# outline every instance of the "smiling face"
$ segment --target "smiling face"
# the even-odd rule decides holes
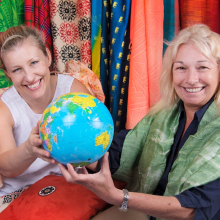
[[[203,55],[197,48],[194,44],[190,43],[188,44],[184,44],[179,47],[173,66],[173,82],[175,90],[178,96],[184,103],[185,108],[194,112],[198,110],[207,103],[216,92],[219,82],[219,70],[216,59],[213,57],[208,58]]]
[[[51,57],[48,51],[48,56],[45,56],[41,49],[37,47],[32,37],[28,37],[24,41],[5,53],[4,52],[3,59],[6,70],[6,73],[10,78],[17,91],[26,102],[29,102],[29,100],[38,99],[42,97],[47,93],[50,88],[50,73],[49,68],[51,60]]]

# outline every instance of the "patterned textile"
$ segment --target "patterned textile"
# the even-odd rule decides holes
[[[162,61],[163,30],[163,0],[140,0],[138,1],[132,1],[131,16],[131,47],[130,64],[129,81],[128,102],[127,117],[126,128],[129,129],[133,128],[146,114],[151,106],[157,102],[160,98],[159,83],[159,78],[161,69]]]
[[[169,154],[174,141],[174,137],[178,127],[180,111],[178,103],[172,110],[163,110],[153,116],[148,115],[131,131],[127,135],[123,146],[122,155],[119,168],[113,176],[116,179],[127,182],[129,190],[150,194],[154,192],[164,172]],[[209,107],[205,113],[199,125],[197,132],[189,137],[179,152],[178,156],[173,164],[169,174],[168,182],[164,196],[172,196],[177,195],[188,189],[206,184],[220,178],[220,129],[219,131],[220,118],[215,100]]]
[[[101,31],[101,48],[100,53],[101,51],[100,64],[100,79],[101,83],[103,86],[104,93],[106,98],[105,103],[105,104],[109,110],[110,106],[110,94],[109,83],[110,79],[109,70],[110,48],[109,46],[110,44],[110,21],[111,21],[110,17],[111,11],[110,2],[108,1],[103,0],[102,3],[102,17],[101,26],[102,24]]]
[[[220,4],[219,0],[180,0],[181,23],[181,27],[184,28],[188,26],[192,25],[196,23],[203,23],[207,25],[211,28],[211,30],[215,32],[220,33],[220,14],[219,12],[220,8]]]
[[[32,27],[35,27],[43,33],[46,40],[46,45],[50,50],[52,53],[52,43],[50,21],[50,15],[49,0],[25,0],[25,25]]]
[[[100,78],[100,66],[101,48],[101,32],[102,14],[102,4],[103,0],[93,0],[92,3],[92,12],[91,31],[91,39],[92,57],[92,69],[95,74]],[[105,1],[107,5],[107,3],[109,1]]]
[[[14,0],[0,0],[0,33],[5,31],[10,27],[16,26],[22,24],[24,24],[24,0],[18,0],[20,1]],[[4,73],[3,70],[0,69],[0,88],[4,88],[9,86],[13,84],[6,78]]]
[[[91,13],[90,0],[50,0],[50,9],[51,25],[53,40],[53,44],[54,60],[53,69],[59,71],[64,70],[66,61],[72,60],[81,61],[85,65],[91,69]]]
[[[1,197],[0,198],[0,213],[12,202],[24,192],[28,187],[24,187],[24,188],[18,190],[14,192]]]
[[[109,0],[110,1],[103,1],[102,35],[101,66],[101,77],[103,88],[108,88],[110,92],[106,92],[107,100],[105,104],[109,109],[112,115],[115,127],[115,133],[119,132],[120,130],[125,128],[127,105],[128,82],[129,66],[130,38],[130,6],[131,0],[117,0],[113,2]],[[94,4],[92,0],[92,5]]]

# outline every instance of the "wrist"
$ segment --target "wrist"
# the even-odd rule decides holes
[[[36,158],[38,157],[34,154],[34,153],[31,147],[29,146],[31,146],[28,140],[25,141],[23,146],[24,146],[26,154],[30,157],[33,158],[37,157]]]
[[[119,210],[124,212],[127,211],[128,207],[128,205],[129,193],[127,189],[123,189],[124,196],[123,199],[121,206],[120,205]]]
[[[114,205],[120,207],[122,203],[124,198],[124,194],[123,190],[119,189],[116,188],[115,192],[114,193],[114,201],[111,203]]]

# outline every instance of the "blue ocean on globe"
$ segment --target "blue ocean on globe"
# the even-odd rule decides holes
[[[106,152],[110,146],[114,135],[114,126],[111,114],[104,104],[96,98],[90,95],[82,93],[70,93],[59,97],[59,98],[50,104],[45,110],[41,118],[39,131],[40,137],[43,141],[43,148],[50,152],[52,158],[53,158],[60,163],[65,164],[70,163],[74,166],[83,166],[88,165],[100,159]]]

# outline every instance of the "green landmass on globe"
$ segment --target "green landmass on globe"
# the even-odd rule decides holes
[[[58,151],[59,156],[54,155],[55,159],[59,160],[61,150],[59,151],[61,147],[63,155],[61,160],[63,163],[70,162],[74,166],[85,166],[97,160],[98,156],[92,160],[92,153],[87,153],[92,150],[95,154],[101,154],[93,147],[102,147],[102,154],[107,150],[111,143],[113,136],[113,122],[110,114],[106,107],[96,98],[90,95],[82,93],[70,93],[60,97],[46,108],[43,114],[40,125],[40,136],[43,141],[44,148],[51,152],[53,158],[53,152]],[[70,146],[77,149],[71,152],[67,150]],[[80,159],[80,157],[85,157],[81,154],[91,156],[88,158]],[[68,161],[67,157],[71,157],[73,161]],[[71,132],[67,129],[71,127]],[[84,144],[88,141],[88,146]],[[86,138],[93,139],[95,140],[89,140]],[[62,145],[66,145],[65,149]],[[81,148],[81,153],[78,148]],[[91,149],[86,149],[90,147]]]

